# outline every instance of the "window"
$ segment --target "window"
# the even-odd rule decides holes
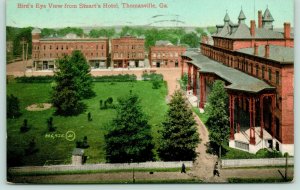
[[[51,44],[49,48],[51,51],[52,47]]]
[[[44,44],[44,49],[45,51],[46,47]]]
[[[265,77],[265,66],[262,66],[262,79],[266,78]]]
[[[272,79],[272,71],[270,67],[268,71],[269,78],[270,82]]]
[[[258,78],[259,67],[260,66],[256,65],[256,75]]]
[[[251,74],[253,74],[253,67],[252,63],[250,64]]]
[[[96,45],[96,49],[98,50],[98,45]]]
[[[276,71],[276,85],[279,85],[279,71]]]

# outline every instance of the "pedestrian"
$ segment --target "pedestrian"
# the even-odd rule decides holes
[[[213,172],[213,176],[216,176],[216,174],[219,178],[220,176],[218,164],[218,162],[216,162],[214,168]]]
[[[181,173],[186,173],[186,168],[184,163],[183,162],[181,169]]]

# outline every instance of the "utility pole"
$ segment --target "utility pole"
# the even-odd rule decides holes
[[[25,72],[25,44],[26,42],[24,37],[23,37],[21,42],[22,46],[22,58],[24,70],[24,77],[26,73]]]

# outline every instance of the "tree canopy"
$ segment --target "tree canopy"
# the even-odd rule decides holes
[[[208,115],[208,119],[206,123],[207,128],[208,126],[209,132],[210,144],[213,149],[217,149],[221,147],[224,142],[228,141],[229,135],[229,128],[228,107],[228,95],[224,88],[224,82],[219,80],[216,80],[213,85],[212,90],[208,98],[208,103],[205,109],[206,110]],[[217,150],[214,151],[217,152]]]
[[[83,55],[80,51],[73,51],[71,56],[65,56],[58,60],[58,70],[56,71],[54,76],[56,84],[53,88],[52,99],[53,104],[56,109],[56,113],[60,115],[66,115],[64,116],[72,115],[76,115],[80,113],[84,110],[85,106],[80,100],[91,97],[95,94],[92,90],[92,78],[89,72],[89,67]]]
[[[161,132],[161,143],[158,152],[161,159],[165,161],[180,161],[193,160],[197,157],[196,148],[200,140],[199,135],[196,128],[196,123],[192,111],[188,106],[184,98],[182,93],[179,91],[175,91],[169,104],[169,109],[165,120],[163,123],[163,129]]]
[[[151,132],[151,128],[148,123],[148,119],[142,110],[140,103],[139,97],[136,95],[131,93],[124,97],[118,98],[118,104],[116,109],[117,113],[111,124],[109,126],[108,132],[105,136],[106,148],[106,160],[111,163],[127,163],[132,161],[135,162],[140,162],[149,161],[153,160],[153,154],[152,150],[154,146],[152,140]]]

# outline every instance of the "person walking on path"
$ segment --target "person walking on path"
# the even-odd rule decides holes
[[[181,169],[181,173],[186,173],[186,168],[184,163],[183,162]]]
[[[219,169],[218,162],[216,162],[214,167],[213,176],[214,176],[218,175],[216,176],[220,177]]]

